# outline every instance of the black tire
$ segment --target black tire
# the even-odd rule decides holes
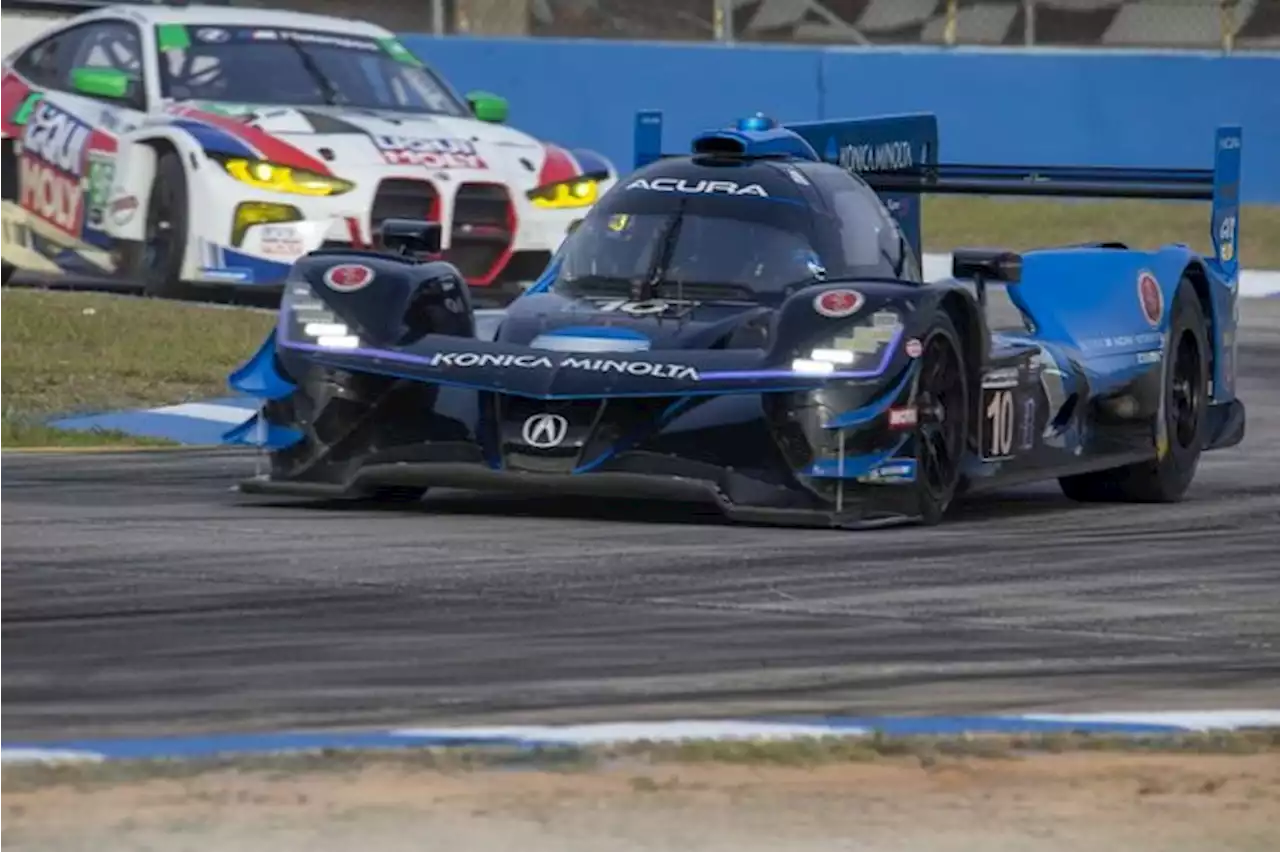
[[[0,265],[0,286],[7,285],[16,268],[13,265],[3,261]]]
[[[189,227],[189,204],[187,182],[181,158],[176,151],[165,150],[158,153],[157,167],[147,206],[144,242],[131,247],[131,272],[142,286],[145,295],[179,299],[187,296],[191,289],[180,279]]]
[[[963,456],[967,450],[972,408],[970,393],[972,366],[965,363],[965,349],[953,320],[941,310],[930,323],[929,329],[921,339],[922,346],[920,370],[916,380],[916,401],[920,414],[916,437],[917,478],[916,487],[921,524],[931,525],[939,523],[951,505],[960,482]]]
[[[1183,277],[1177,291],[1163,358],[1163,412],[1167,448],[1163,453],[1157,445],[1157,458],[1137,464],[1059,479],[1063,493],[1071,499],[1082,502],[1121,502],[1160,503],[1181,501],[1193,480],[1203,446],[1208,412],[1209,348],[1206,319],[1192,284]]]

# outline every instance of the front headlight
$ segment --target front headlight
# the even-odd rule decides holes
[[[328,349],[356,349],[362,345],[359,336],[330,309],[320,298],[316,296],[307,282],[300,279],[292,279],[287,282],[282,307],[288,312],[292,330],[291,336],[296,339],[300,336],[302,342],[309,343]]]
[[[597,201],[599,193],[599,181],[591,178],[579,178],[571,180],[539,187],[529,192],[528,196],[534,206],[545,209],[571,209],[589,206]]]
[[[240,181],[263,190],[311,196],[331,196],[343,194],[354,188],[354,183],[339,178],[322,175],[262,160],[239,158],[216,159],[228,174]]]
[[[793,360],[791,367],[794,372],[805,375],[821,376],[852,367],[857,363],[875,363],[884,356],[884,348],[900,336],[902,327],[899,315],[894,311],[882,310],[873,315],[869,324],[861,324],[849,327],[834,337],[821,343],[806,354]]]

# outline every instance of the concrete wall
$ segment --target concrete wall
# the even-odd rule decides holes
[[[494,90],[512,101],[512,123],[545,138],[601,150],[625,166],[631,162],[633,113],[640,108],[661,108],[667,113],[668,146],[683,146],[692,133],[760,110],[784,121],[928,110],[940,116],[942,159],[949,161],[1209,167],[1214,127],[1235,122],[1244,126],[1244,200],[1280,203],[1280,55],[941,49],[805,48],[405,36],[404,43],[462,88]]]

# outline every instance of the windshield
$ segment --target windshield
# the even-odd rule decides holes
[[[449,87],[394,39],[379,39],[328,32],[261,27],[214,27],[162,25],[158,29],[162,97],[178,100],[207,100],[237,103],[300,106],[336,105],[467,117],[469,111]]]
[[[635,298],[678,297],[682,294],[702,299],[758,299],[762,296],[782,296],[792,288],[812,281],[822,273],[820,258],[803,233],[777,224],[729,215],[729,210],[694,212],[686,208],[670,213],[602,213],[589,215],[564,246],[555,287],[579,295],[615,295]]]

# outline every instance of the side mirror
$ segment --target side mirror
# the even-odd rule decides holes
[[[116,69],[79,67],[72,69],[70,77],[72,88],[78,93],[92,97],[119,100],[129,99],[135,79],[124,72]]]
[[[980,283],[988,281],[997,281],[1007,283],[1016,283],[1021,280],[1022,258],[1018,253],[1002,249],[960,248],[953,251],[952,276],[957,279],[972,279]]]
[[[407,256],[440,254],[442,242],[442,227],[440,223],[421,220],[389,218],[383,221],[379,229],[378,237],[383,250]]]
[[[466,98],[475,117],[484,122],[501,124],[507,121],[509,110],[508,102],[504,98],[488,92],[476,91],[467,94]]]

